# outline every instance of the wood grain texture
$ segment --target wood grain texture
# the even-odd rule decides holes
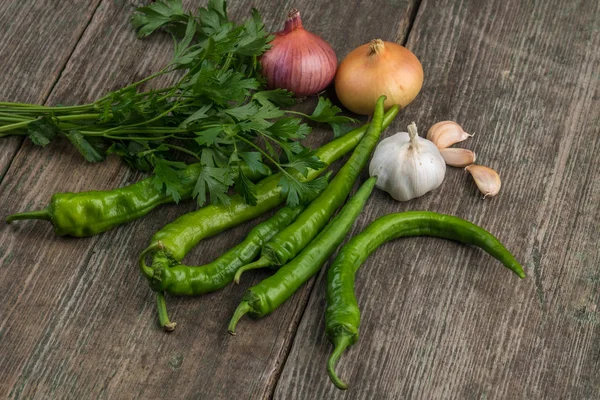
[[[55,237],[49,224],[2,225],[0,250],[2,301],[1,343],[0,396],[24,397],[39,396],[83,397],[99,393],[104,381],[113,371],[103,374],[103,362],[87,362],[94,359],[94,337],[86,329],[88,318],[100,318],[103,313],[92,308],[84,309],[77,296],[84,297],[93,303],[114,300],[104,297],[105,285],[120,288],[121,277],[111,278],[90,273],[98,256],[93,246],[99,238],[77,240]],[[171,41],[164,36],[142,41],[137,40],[128,23],[133,7],[127,2],[104,1],[98,8],[93,20],[78,44],[48,100],[52,104],[78,104],[92,100],[105,92],[158,70],[171,56]],[[138,179],[138,174],[133,174],[116,159],[110,159],[101,165],[87,164],[69,144],[59,140],[42,149],[26,141],[18,153],[1,187],[2,220],[11,212],[44,207],[54,192],[114,188]],[[137,278],[137,271],[114,264],[107,265],[108,269],[99,268],[93,271],[110,273],[116,268]],[[87,377],[85,370],[102,379],[100,387],[95,380],[88,386],[84,383]],[[80,353],[80,358],[72,357],[66,348]],[[99,285],[96,291],[89,289],[92,282]],[[97,282],[98,276],[104,277],[107,281]],[[126,290],[127,295],[135,292],[131,287]],[[71,7],[70,12],[76,12],[77,7]],[[111,334],[104,337],[110,343]]]
[[[100,0],[87,1],[77,0],[54,1],[50,0],[32,0],[25,2],[18,0],[3,0],[0,9],[0,66],[2,73],[0,84],[0,101],[9,101],[39,103],[45,102],[84,30],[87,26]],[[0,150],[0,183],[23,140],[20,137],[3,138]]]
[[[163,207],[144,219],[90,239],[57,238],[47,223],[30,221],[0,228],[0,398],[269,398],[285,363],[275,398],[598,398],[600,394],[600,272],[599,91],[598,87],[600,11],[594,1],[520,4],[525,2],[423,2],[408,45],[424,63],[427,83],[417,101],[402,113],[388,135],[415,119],[422,130],[440,119],[455,119],[477,135],[464,145],[476,151],[482,163],[500,170],[505,185],[498,198],[482,202],[468,176],[462,170],[449,170],[443,188],[408,205],[393,202],[381,191],[375,194],[355,227],[354,234],[377,216],[397,210],[426,209],[455,214],[484,226],[499,237],[528,268],[529,279],[520,282],[481,251],[436,239],[409,239],[383,246],[360,270],[357,287],[363,316],[362,340],[342,358],[338,371],[353,384],[346,394],[335,390],[327,379],[323,366],[331,348],[323,335],[324,283],[322,275],[311,294],[312,281],[272,315],[260,321],[241,320],[236,338],[226,334],[226,325],[244,290],[266,276],[266,272],[249,273],[241,284],[198,299],[167,299],[171,317],[179,323],[178,331],[166,336],[157,326],[152,294],[135,266],[135,259],[154,231],[195,205],[186,204]],[[171,42],[165,35],[137,41],[127,23],[134,2],[103,0],[49,98],[50,103],[76,104],[89,100],[159,69],[170,58]],[[114,158],[100,165],[88,165],[67,145],[57,141],[44,150],[26,144],[19,152],[0,187],[0,218],[11,212],[43,207],[55,191],[113,188],[140,179]],[[292,4],[301,10],[305,26],[329,40],[341,58],[354,47],[377,36],[403,42],[415,4],[394,0],[361,3],[351,8],[341,1],[231,2],[232,15],[246,16],[251,5],[259,9],[271,30],[279,30],[284,16]],[[252,222],[200,244],[185,261],[196,263],[209,261],[242,239]],[[310,142],[316,145],[329,139],[330,133],[317,129]],[[300,106],[309,109],[315,102],[310,99]],[[40,83],[32,76],[24,83]]]
[[[275,394],[276,399],[307,398],[391,399],[408,398],[515,399],[519,398],[592,399],[600,398],[600,158],[600,103],[599,99],[600,43],[600,5],[594,1],[554,1],[550,2],[422,1],[407,44],[422,61],[426,77],[422,94],[399,117],[405,125],[415,120],[423,132],[435,122],[451,118],[476,135],[463,145],[477,152],[479,162],[499,170],[504,184],[498,197],[482,201],[468,175],[460,169],[448,169],[444,184],[436,191],[410,203],[397,203],[381,192],[375,194],[354,228],[354,234],[380,215],[398,211],[426,209],[461,216],[494,232],[527,268],[528,278],[522,282],[482,251],[435,238],[414,238],[388,243],[371,256],[358,273],[356,288],[362,315],[361,340],[343,356],[336,371],[351,384],[348,392],[337,391],[327,378],[326,361],[332,348],[324,336],[325,278],[322,272],[301,322]]]
[[[193,203],[163,207],[144,219],[93,238],[73,239],[56,237],[47,223],[31,221],[0,228],[0,300],[3,304],[0,352],[9,356],[0,359],[0,396],[18,398],[42,397],[161,398],[167,397],[184,398],[264,398],[270,396],[290,346],[293,335],[310,293],[310,286],[301,291],[272,317],[258,323],[245,320],[239,325],[240,334],[234,338],[226,334],[226,326],[246,287],[265,277],[267,273],[248,274],[242,285],[197,299],[168,299],[171,317],[179,323],[179,330],[168,336],[157,327],[153,296],[135,264],[136,257],[156,230],[179,215],[194,208]],[[50,97],[50,102],[72,104],[90,101],[107,91],[136,80],[160,68],[170,58],[171,42],[165,35],[139,42],[128,27],[128,20],[133,8],[128,3],[105,0],[101,4]],[[1,218],[12,212],[43,207],[54,192],[112,188],[140,179],[113,158],[100,165],[87,165],[66,143],[58,141],[43,150],[27,144],[19,152],[0,190]],[[313,1],[300,1],[292,4],[302,10],[305,26],[324,36],[331,35],[331,44],[345,52],[351,50],[345,39],[366,40],[374,36],[404,36],[408,27],[409,3],[382,3],[375,16],[391,21],[387,25],[372,24],[339,36],[339,19],[357,21],[361,11]],[[251,222],[200,245],[187,259],[191,263],[206,263],[242,239],[251,227]],[[264,1],[252,3],[263,14],[269,28],[278,30],[292,3],[271,4]],[[232,16],[248,16],[248,2],[231,3]],[[330,139],[331,132],[316,130],[311,144],[317,145]],[[310,109],[316,102],[310,98],[300,107]]]

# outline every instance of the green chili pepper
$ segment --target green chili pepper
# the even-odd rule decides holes
[[[152,178],[148,178],[128,186],[108,191],[88,191],[76,193],[57,193],[52,196],[48,207],[42,210],[13,214],[6,218],[7,224],[17,220],[36,219],[49,221],[53,224],[55,232],[59,235],[68,235],[78,237],[91,236],[108,230],[119,225],[135,220],[145,215],[159,205],[173,202],[173,198],[155,185]],[[201,165],[198,163],[189,165],[181,171],[181,190],[179,194],[182,199],[188,199],[192,197],[193,190],[201,170]],[[246,164],[242,164],[243,171],[250,179],[255,180],[265,176],[251,171]]]
[[[368,199],[376,183],[376,176],[366,181],[357,192],[340,211],[308,246],[294,259],[282,267],[273,275],[248,290],[234,314],[228,327],[229,333],[235,334],[235,327],[240,318],[248,312],[253,318],[259,318],[271,313],[292,295],[298,288],[319,271],[322,266],[333,253],[346,236]]]
[[[209,264],[198,266],[188,266],[177,263],[169,266],[165,263],[154,263],[151,267],[147,266],[145,260],[148,250],[140,255],[139,264],[141,270],[148,280],[150,286],[153,291],[162,293],[166,292],[172,295],[194,296],[213,292],[222,289],[233,281],[234,275],[238,268],[250,262],[257,257],[264,243],[295,220],[305,208],[305,204],[292,207],[287,206],[280,209],[269,219],[257,225],[250,231],[245,240]],[[159,295],[158,312],[161,324],[167,331],[171,331],[175,328],[176,324],[168,319],[164,297]],[[157,243],[158,252],[160,252],[160,243]],[[332,174],[328,172],[327,179]]]
[[[281,174],[277,173],[264,179],[256,185],[257,199],[257,206],[247,205],[240,196],[233,196],[229,205],[208,205],[198,210],[184,215],[164,227],[152,237],[150,248],[160,241],[163,245],[164,252],[156,253],[153,262],[169,262],[182,260],[189,251],[203,239],[213,236],[223,231],[260,215],[282,203],[285,199],[278,184]],[[309,169],[307,176],[303,179],[312,180],[319,176],[324,170],[328,166],[356,147],[367,131],[369,125],[364,125],[326,144],[318,149],[315,154],[327,166],[318,170]],[[398,107],[391,107],[384,116],[383,127],[389,126],[399,111]],[[164,256],[168,254],[168,259]]]
[[[357,342],[360,322],[360,313],[354,292],[354,280],[357,270],[370,254],[383,244],[396,238],[416,236],[430,236],[444,238],[479,247],[501,262],[521,278],[526,277],[522,267],[508,250],[490,233],[474,224],[457,217],[424,211],[412,211],[383,216],[373,222],[359,234],[353,238],[342,248],[328,272],[326,320],[326,335],[335,348],[328,362],[328,373],[335,386],[344,390],[348,386],[338,378],[334,370],[336,362],[346,348]]]
[[[163,292],[173,295],[182,295],[193,296],[213,292],[221,289],[231,282],[237,269],[251,261],[258,255],[263,244],[275,234],[295,220],[300,213],[304,210],[305,206],[301,205],[294,207],[283,207],[273,216],[263,223],[256,225],[242,242],[212,262],[202,266],[189,266],[178,264],[171,266],[164,263],[155,263],[149,268],[145,262],[146,253],[142,253],[139,261],[140,269],[147,279],[152,290],[161,294],[158,304],[159,318],[163,327],[167,330],[173,330],[176,324],[169,321],[167,315]]]
[[[236,274],[235,281],[238,282],[241,274],[246,270],[268,267],[273,267],[283,265],[296,256],[318,233],[345,200],[354,184],[360,172],[367,163],[372,152],[381,134],[383,121],[385,96],[381,96],[378,100],[370,126],[366,134],[351,156],[322,194],[308,206],[295,222],[274,237],[264,246],[259,260],[240,268]]]

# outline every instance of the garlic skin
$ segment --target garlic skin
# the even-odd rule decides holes
[[[375,149],[369,168],[369,176],[377,176],[377,187],[387,192],[395,199],[401,201],[406,201],[419,197],[440,186],[445,176],[446,165],[444,160],[435,144],[424,138],[419,137],[414,121],[408,128],[408,132],[399,132],[381,141]]]
[[[447,148],[439,150],[446,163],[449,166],[462,168],[472,164],[476,161],[476,154],[472,151],[467,149],[461,148]]]
[[[427,132],[427,139],[433,142],[440,149],[444,149],[475,135],[465,132],[461,126],[455,122],[451,121],[442,121],[433,125]]]
[[[485,166],[472,164],[465,168],[472,176],[479,190],[484,194],[484,198],[496,196],[499,192],[501,187],[501,182],[499,174],[494,170]]]

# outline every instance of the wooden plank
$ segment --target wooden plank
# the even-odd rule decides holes
[[[48,98],[50,91],[58,79],[77,42],[90,20],[100,0],[88,1],[69,0],[51,3],[47,0],[33,0],[25,3],[19,0],[4,0],[0,9],[0,46],[0,64],[2,68],[2,79],[0,83],[0,101],[8,101],[42,103]],[[23,140],[18,137],[2,138],[0,150],[0,183]],[[67,12],[77,7],[78,12]]]
[[[157,327],[153,298],[134,261],[153,233],[178,215],[195,207],[191,204],[165,207],[144,219],[94,238],[76,239],[56,238],[47,224],[32,222],[6,227],[0,231],[0,300],[4,306],[0,329],[3,333],[0,352],[9,355],[0,360],[0,394],[16,397],[142,397],[146,398],[179,397],[230,398],[234,397],[261,398],[270,396],[309,293],[306,288],[272,318],[256,324],[246,321],[240,327],[241,334],[234,338],[226,334],[226,326],[246,287],[265,277],[266,273],[249,274],[243,285],[197,299],[168,299],[172,318],[180,323],[178,330],[169,336]],[[123,3],[104,0],[76,49],[51,97],[51,101],[69,104],[89,101],[106,91],[133,81],[156,70],[170,58],[171,43],[166,36],[145,41],[136,40],[127,23],[132,7]],[[27,145],[19,152],[0,192],[0,201],[6,213],[45,206],[53,192],[111,188],[140,179],[114,159],[100,165],[84,164],[79,155],[64,143],[58,142],[43,150]],[[341,1],[323,3],[306,0],[293,3],[303,12],[305,25],[330,40],[335,48],[345,52],[350,49],[347,41],[380,36],[403,38],[413,3],[382,3],[372,15],[384,23],[362,25],[358,22],[360,11],[345,7]],[[202,244],[187,258],[192,263],[207,262],[242,239],[252,224],[247,224]],[[292,3],[273,4],[267,0],[253,3],[264,15],[269,27],[279,29]],[[249,2],[231,3],[232,15],[248,16]],[[329,140],[331,133],[317,130],[313,136],[315,145]],[[302,105],[308,108],[315,103],[313,98]]]
[[[499,197],[482,201],[466,172],[450,168],[441,189],[410,203],[396,203],[381,191],[375,194],[354,228],[355,234],[380,215],[399,211],[424,209],[462,216],[494,232],[527,268],[528,278],[522,282],[481,251],[438,239],[414,238],[388,243],[372,256],[357,274],[356,288],[362,313],[361,340],[344,355],[336,371],[352,385],[347,392],[337,391],[327,378],[326,361],[332,348],[324,336],[325,280],[322,272],[301,322],[275,394],[275,398],[325,398],[330,399],[417,398],[436,399],[596,398],[600,397],[600,167],[600,105],[598,72],[600,65],[600,4],[595,1],[555,1],[543,3],[512,1],[423,1],[407,44],[423,62],[426,77],[422,95],[399,116],[404,125],[416,120],[423,132],[436,121],[448,119],[459,121],[467,131],[477,134],[463,145],[476,151],[481,163],[499,170],[504,182]]]
[[[60,343],[66,347],[54,347],[61,335],[77,339],[81,326],[70,326],[75,330],[64,329],[70,322],[71,307],[79,307],[72,299],[73,295],[86,292],[89,281],[96,275],[89,275],[88,264],[93,255],[96,238],[78,240],[56,237],[47,223],[25,223],[3,228],[1,232],[0,261],[3,267],[0,273],[3,305],[3,316],[0,329],[3,333],[0,381],[0,394],[29,398],[34,392],[42,396],[57,396],[56,389],[57,375],[68,370],[68,363],[64,359],[57,362],[47,357],[68,348],[82,350],[81,344],[76,341]],[[133,6],[124,2],[106,1],[99,6],[92,22],[74,51],[48,101],[51,104],[78,104],[92,100],[107,91],[138,79],[162,67],[171,55],[171,40],[164,36],[142,41],[137,40],[128,23]],[[7,174],[0,193],[3,215],[25,209],[44,208],[54,192],[114,188],[140,178],[115,159],[111,159],[100,165],[87,164],[65,141],[55,141],[43,150],[27,141],[20,150]],[[84,386],[78,389],[78,374],[73,372],[62,387],[64,397],[79,390],[89,393],[99,388]],[[73,5],[62,13],[78,13],[78,8]],[[83,312],[82,318],[102,315]],[[78,361],[81,365],[87,356],[82,354]],[[32,85],[42,79],[32,76]],[[127,268],[120,268],[122,272],[135,272]],[[105,284],[101,281],[99,289],[101,294]],[[23,84],[29,83],[21,77],[19,81]],[[71,364],[76,369],[80,368],[78,364]]]

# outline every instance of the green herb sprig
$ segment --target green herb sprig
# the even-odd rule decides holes
[[[282,109],[296,103],[291,93],[284,90],[265,90],[265,81],[259,70],[258,57],[267,50],[273,37],[267,32],[257,11],[253,9],[250,18],[239,24],[229,20],[224,0],[209,0],[208,5],[192,13],[185,11],[180,0],[162,0],[137,9],[131,21],[141,39],[160,29],[170,32],[174,40],[174,53],[172,61],[160,71],[128,86],[109,93],[90,104],[71,106],[43,106],[31,104],[0,102],[0,136],[25,135],[36,145],[45,146],[58,136],[66,137],[88,162],[102,161],[109,154],[118,155],[134,169],[154,173],[154,183],[178,201],[182,170],[187,166],[180,156],[201,164],[201,169],[193,195],[200,206],[208,202],[229,203],[228,191],[232,188],[250,204],[257,203],[254,185],[239,166],[243,162],[254,172],[266,172],[270,165],[282,172],[281,185],[291,206],[309,199],[326,184],[324,177],[308,183],[300,181],[294,171],[306,176],[308,168],[320,168],[322,164],[314,154],[300,143],[312,130],[301,118],[331,125],[336,136],[342,134],[353,119],[338,115],[341,110],[322,97],[312,115]],[[175,84],[165,88],[141,90],[142,85],[160,76],[177,72],[179,78]]]

